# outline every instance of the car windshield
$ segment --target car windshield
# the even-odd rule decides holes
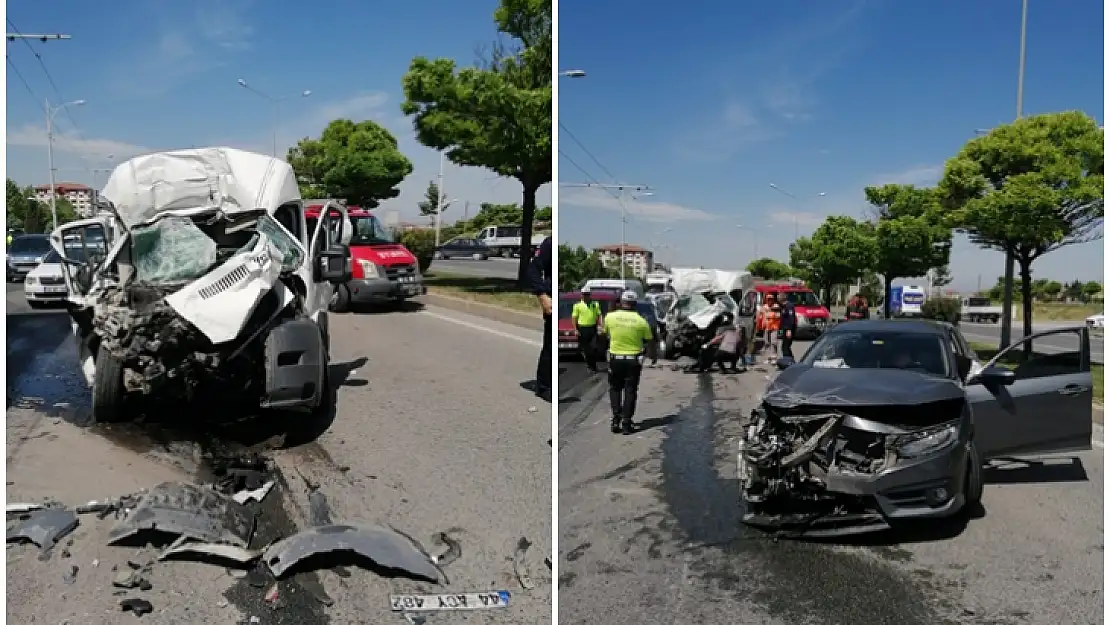
[[[889,369],[903,369],[943,377],[950,377],[949,362],[941,336],[929,333],[901,333],[893,331],[855,332],[842,331],[824,334],[815,342],[802,358],[802,364],[826,368]]]
[[[787,299],[796,306],[817,307],[822,305],[816,295],[811,291],[786,291]]]
[[[559,319],[565,319],[570,318],[574,304],[576,303],[576,300],[565,298],[561,298],[559,301]]]
[[[51,250],[48,237],[20,237],[13,240],[9,250],[10,254],[21,254],[38,255],[45,254]]]
[[[376,216],[368,215],[363,215],[353,216],[350,218],[353,225],[353,234],[349,245],[368,245],[394,243],[393,237]]]

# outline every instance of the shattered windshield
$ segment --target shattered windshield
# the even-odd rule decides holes
[[[263,215],[258,222],[258,232],[266,236],[270,242],[281,254],[280,264],[284,273],[294,271],[303,264],[304,251],[290,233],[281,226],[280,222],[268,215]]]
[[[131,234],[131,260],[138,280],[150,283],[166,283],[193,280],[207,273],[217,262],[217,244],[188,217],[170,216],[148,225],[134,228]]]
[[[875,332],[837,332],[822,335],[803,356],[802,364],[823,368],[890,369],[903,369],[943,377],[950,377],[949,360],[941,337],[930,333],[901,333],[889,331]]]
[[[353,234],[349,245],[368,245],[394,243],[393,237],[377,217],[369,214],[350,217],[353,227]]]

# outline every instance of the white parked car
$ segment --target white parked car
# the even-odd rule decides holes
[[[1099,313],[1094,315],[1087,317],[1085,321],[1087,326],[1092,329],[1104,329],[1104,313]]]
[[[39,308],[49,304],[63,302],[68,292],[65,282],[60,256],[57,251],[51,250],[36,267],[27,273],[24,283],[25,298],[32,308]]]

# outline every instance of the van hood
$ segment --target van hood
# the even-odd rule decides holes
[[[385,267],[416,264],[418,259],[406,248],[399,244],[392,243],[384,244],[350,246],[350,250],[353,260],[366,260]]]

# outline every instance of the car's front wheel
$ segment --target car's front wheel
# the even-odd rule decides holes
[[[350,303],[351,295],[350,291],[346,285],[342,284],[336,286],[329,306],[329,311],[340,313],[347,312],[350,307]]]
[[[982,470],[983,466],[982,459],[973,441],[969,444],[968,457],[968,464],[964,484],[964,495],[965,499],[964,510],[970,513],[980,507],[984,490],[984,483]]]

